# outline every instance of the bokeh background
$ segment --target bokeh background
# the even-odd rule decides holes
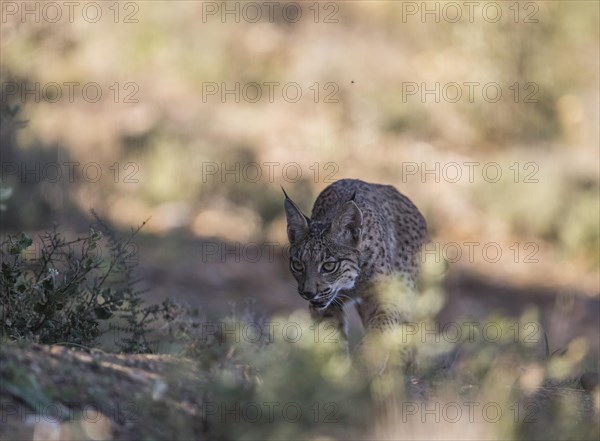
[[[139,405],[142,424],[131,426],[111,421],[115,436],[142,438],[307,438],[464,438],[596,438],[600,396],[597,384],[600,314],[599,4],[587,1],[495,2],[211,2],[189,1],[94,2],[2,2],[0,37],[0,234],[3,239],[23,231],[36,240],[26,253],[32,260],[41,256],[40,234],[56,224],[66,238],[86,236],[94,212],[122,235],[148,220],[129,248],[149,305],[168,298],[210,321],[249,307],[254,319],[307,320],[306,309],[287,267],[282,186],[308,215],[318,192],[336,179],[353,178],[394,185],[420,208],[428,222],[431,241],[424,255],[423,301],[418,301],[431,326],[458,322],[501,323],[503,328],[534,332],[508,346],[485,341],[434,349],[422,344],[421,353],[449,352],[453,358],[446,367],[434,368],[406,390],[393,372],[368,384],[354,374],[349,363],[326,345],[216,345],[195,349],[211,363],[177,359],[162,383],[154,378],[162,359],[117,354],[99,370],[97,358],[70,351],[56,364],[59,349],[12,348],[3,355],[11,369],[1,372],[16,403],[39,402],[40,389],[60,400],[117,404],[129,398]],[[297,424],[206,424],[195,413],[211,396],[228,404],[245,400],[313,403],[340,402],[342,424],[317,425],[307,420]],[[497,401],[506,412],[500,424],[450,424],[401,424],[398,399],[428,395],[422,402],[429,406],[462,400]],[[517,398],[533,399],[539,425],[510,420]],[[362,332],[354,314],[351,333],[355,342]],[[177,353],[182,345],[160,346],[160,352]],[[12,435],[30,427],[18,420]],[[140,384],[140,369],[147,369],[149,381]],[[80,369],[73,357],[92,360]],[[53,354],[45,366],[44,350]]]
[[[562,347],[578,335],[586,335],[592,354],[598,351],[599,253],[599,113],[598,4],[594,2],[481,2],[471,9],[462,3],[366,1],[282,3],[272,7],[259,2],[148,1],[80,3],[72,9],[33,2],[28,7],[39,12],[26,13],[24,3],[2,2],[1,47],[2,119],[1,124],[2,236],[25,230],[33,236],[56,223],[75,236],[92,223],[90,208],[122,232],[150,219],[133,244],[149,302],[168,297],[216,315],[251,297],[265,314],[304,308],[287,269],[284,247],[286,242],[281,185],[308,214],[315,197],[329,182],[346,177],[394,185],[421,209],[429,223],[433,251],[427,259],[450,262],[444,269],[441,322],[464,316],[483,317],[497,311],[516,317],[534,308],[554,347]]]

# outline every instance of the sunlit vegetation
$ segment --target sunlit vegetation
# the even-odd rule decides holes
[[[600,248],[600,191],[598,150],[598,5],[594,2],[495,2],[503,11],[497,22],[481,14],[487,1],[478,5],[472,18],[464,5],[460,19],[450,20],[454,2],[303,2],[303,18],[290,23],[277,12],[275,19],[231,20],[211,11],[223,2],[102,2],[103,16],[93,23],[77,10],[71,22],[67,8],[59,20],[35,19],[13,9],[44,2],[2,2],[0,84],[0,236],[1,250],[0,287],[0,439],[599,439],[598,316]],[[431,241],[423,254],[419,294],[405,303],[414,318],[399,330],[360,341],[361,330],[353,330],[349,352],[328,325],[313,326],[287,272],[285,224],[281,185],[307,213],[317,193],[332,181],[347,177],[394,185],[413,200],[427,218]],[[243,252],[248,244],[264,253],[257,259]],[[414,352],[415,363],[407,368],[404,349]],[[425,3],[442,15],[421,15]],[[393,283],[381,293],[397,298]]]

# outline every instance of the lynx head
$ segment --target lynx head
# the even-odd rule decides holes
[[[316,222],[305,216],[285,192],[285,209],[287,220],[287,233],[290,244],[290,270],[297,281],[299,294],[318,310],[326,309],[339,295],[341,291],[352,289],[360,273],[359,264],[360,253],[358,249],[360,242],[363,218],[360,209],[352,199],[339,205],[331,222]]]

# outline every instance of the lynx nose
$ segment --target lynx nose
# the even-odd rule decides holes
[[[306,291],[301,291],[300,294],[303,298],[307,300],[311,300],[316,297],[317,293],[316,292]]]

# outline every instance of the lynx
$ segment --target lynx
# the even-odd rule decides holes
[[[323,190],[317,198],[310,218],[303,214],[296,204],[285,194],[284,206],[287,219],[287,233],[290,244],[290,269],[298,284],[298,293],[309,302],[310,315],[317,321],[332,320],[342,337],[347,339],[348,327],[344,309],[349,305],[355,305],[366,332],[391,330],[410,320],[410,309],[404,304],[407,292],[414,292],[419,268],[419,252],[427,237],[426,221],[414,204],[392,186],[373,184],[353,179],[344,179],[335,182]],[[387,280],[399,280],[402,286],[391,295],[382,295],[381,285]]]

